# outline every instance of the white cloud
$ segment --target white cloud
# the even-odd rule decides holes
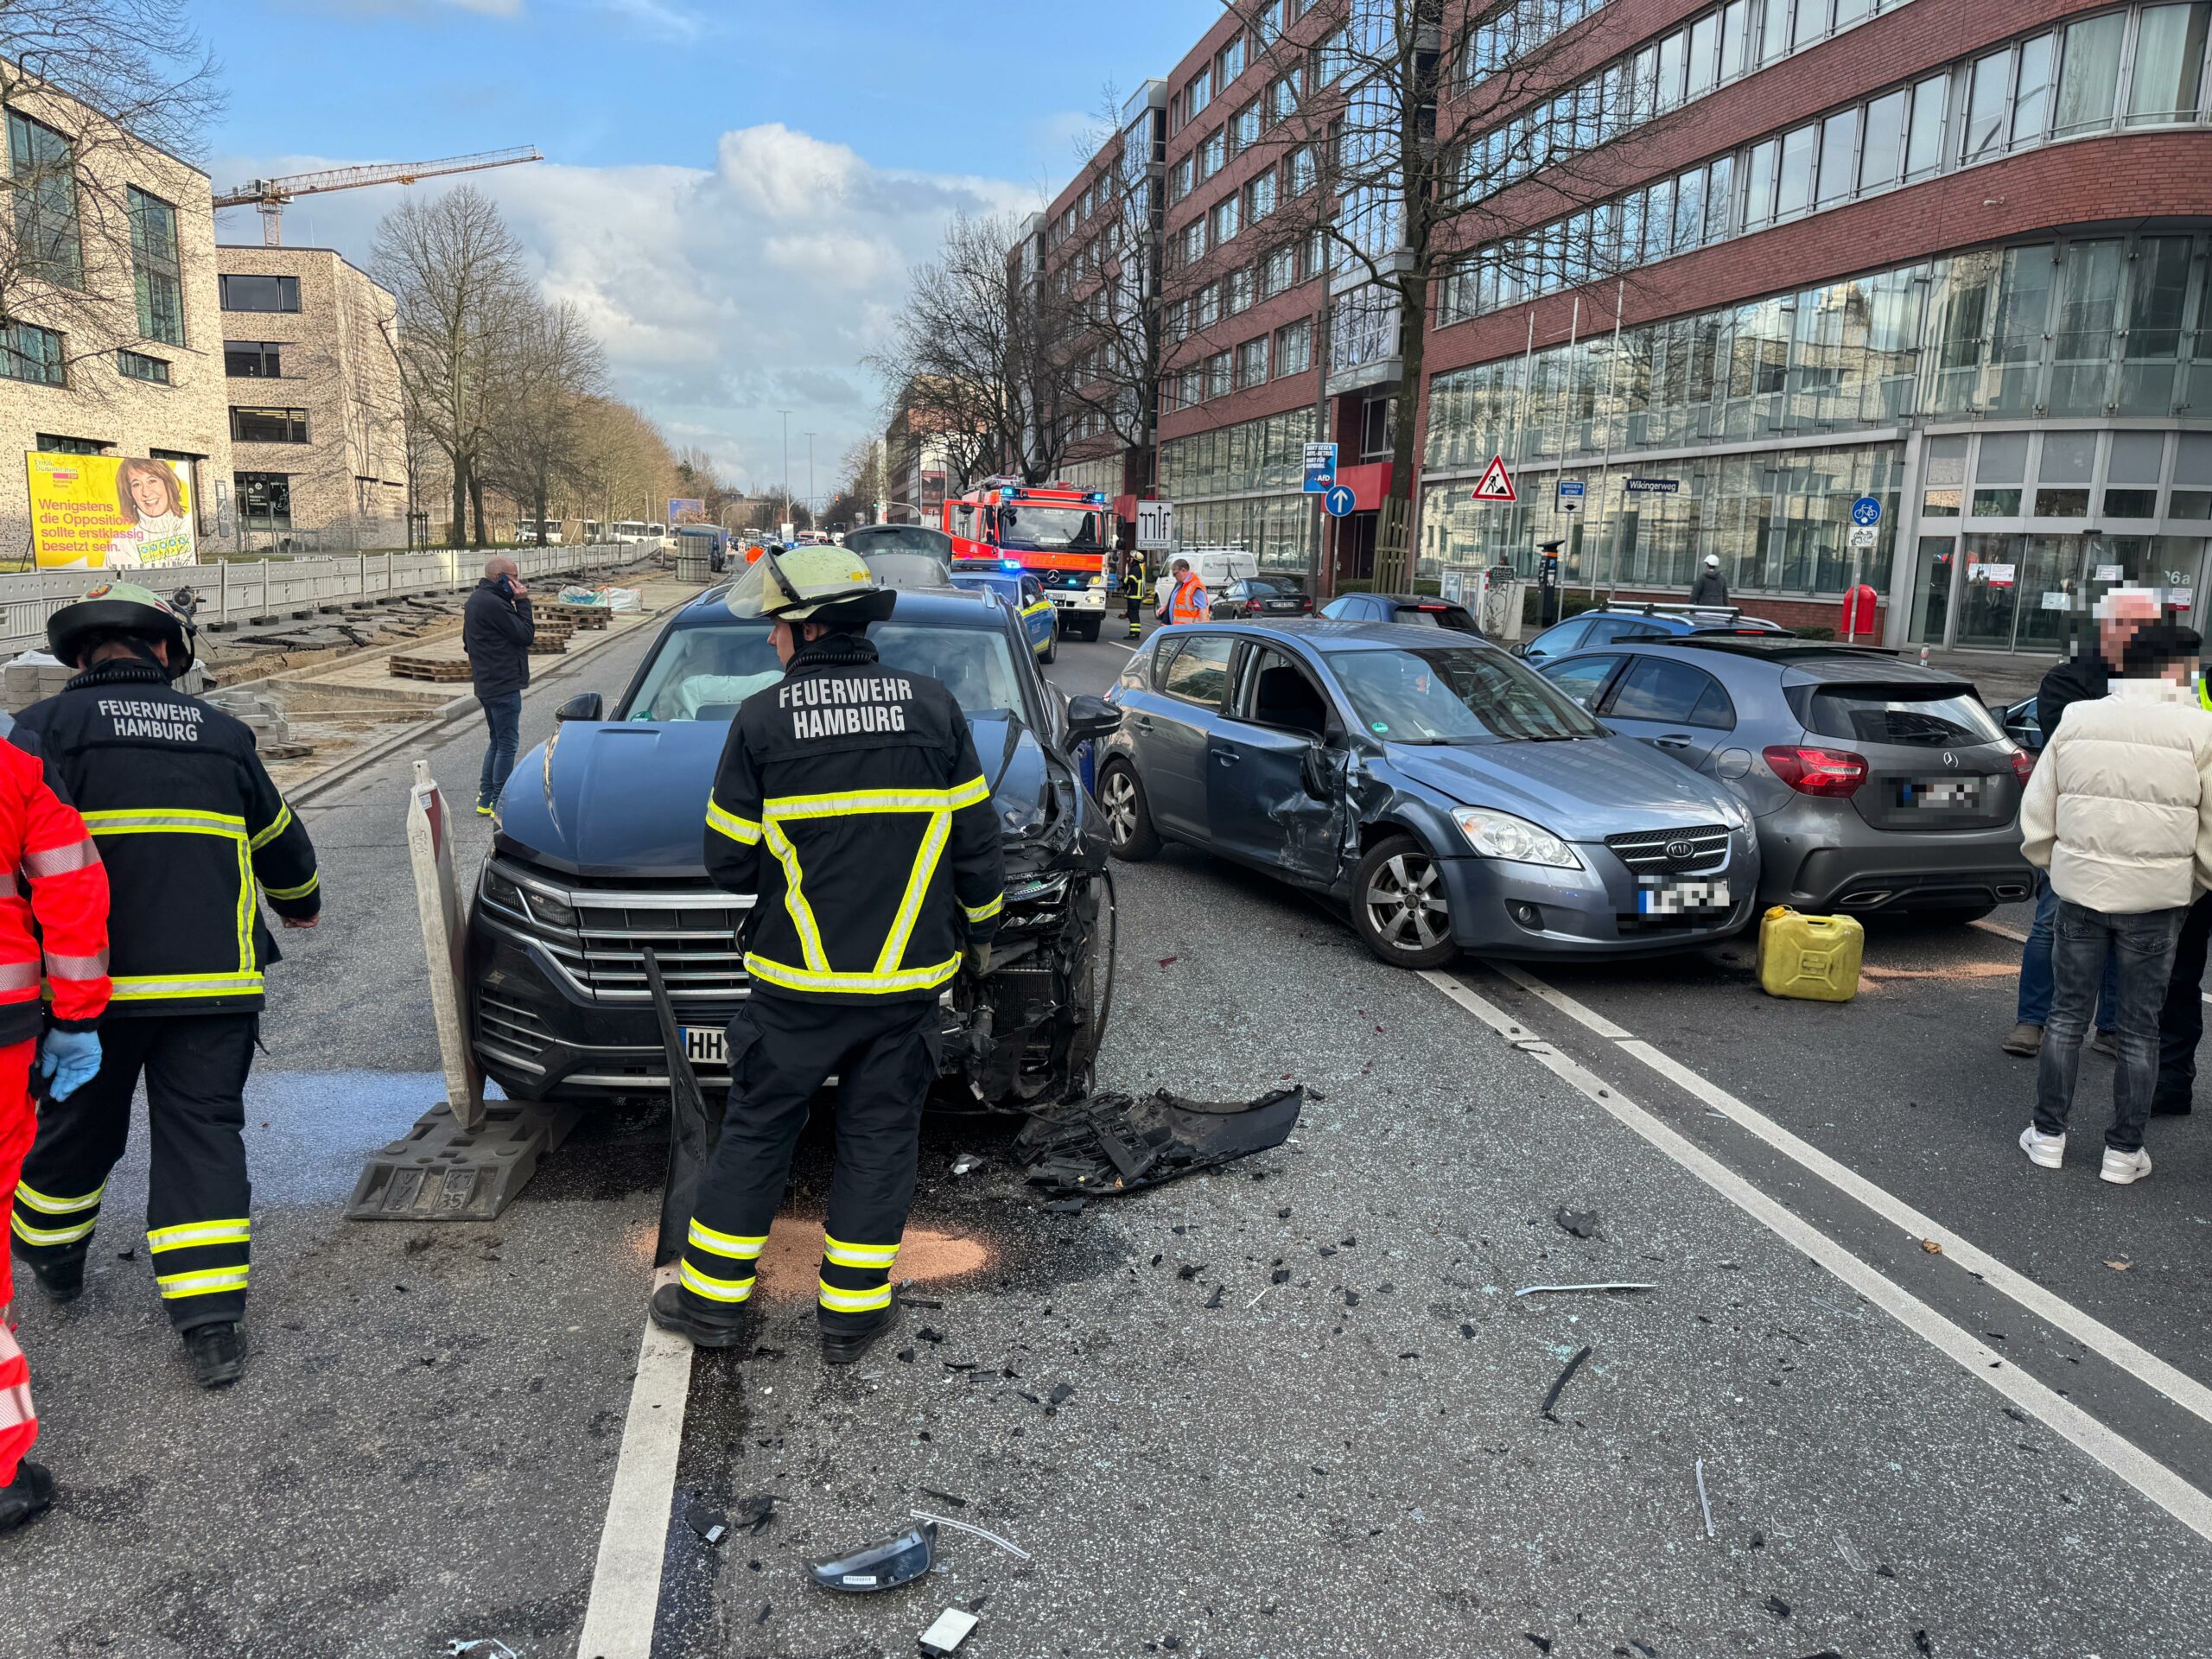
[[[802,433],[815,432],[815,490],[827,493],[842,451],[858,437],[880,435],[880,390],[860,360],[885,340],[914,264],[930,257],[953,213],[1026,211],[1038,205],[1034,188],[1003,181],[880,168],[847,147],[773,124],[722,134],[712,166],[575,167],[543,163],[485,172],[467,180],[498,200],[537,269],[545,294],[576,302],[606,347],[620,394],[645,410],[677,443],[702,443],[738,480],[754,486],[779,482],[782,471],[780,409],[791,409],[793,487],[808,489]],[[331,246],[365,265],[377,220],[403,199],[396,188],[374,188],[304,199],[286,210],[286,242]],[[366,158],[254,156],[221,158],[218,177],[274,176]],[[224,240],[258,240],[252,213],[228,214],[220,228]],[[448,187],[442,180],[413,188],[429,194]]]

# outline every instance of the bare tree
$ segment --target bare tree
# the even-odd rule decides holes
[[[965,485],[988,468],[1004,467],[1034,483],[1052,478],[1065,452],[1074,397],[1071,356],[1076,335],[1067,323],[1067,296],[1038,278],[1033,244],[1018,222],[1003,216],[977,219],[962,215],[949,226],[938,259],[918,270],[887,348],[868,359],[918,423],[931,431]]]
[[[1257,92],[1223,111],[1224,149],[1233,155],[1258,147],[1274,160],[1264,186],[1245,189],[1237,213],[1268,240],[1323,251],[1328,306],[1316,350],[1318,373],[1394,359],[1400,396],[1390,488],[1379,525],[1374,578],[1379,588],[1409,582],[1415,418],[1430,319],[1442,289],[1461,271],[1484,276],[1497,291],[1526,296],[1605,279],[1630,267],[1618,225],[1570,247],[1560,236],[1522,237],[1516,232],[1601,194],[1615,182],[1609,144],[1652,111],[1631,73],[1606,69],[1589,29],[1567,30],[1586,8],[1542,0],[1323,0],[1286,27],[1283,0],[1228,0],[1254,61],[1267,70]],[[1237,282],[1250,245],[1243,238],[1183,263],[1170,283],[1171,298],[1198,302],[1215,282]],[[1215,350],[1212,321],[1195,326],[1185,309],[1178,370]]]
[[[0,235],[0,347],[32,359],[39,370],[60,376],[69,365],[151,340],[182,343],[182,300],[179,207],[144,185],[161,182],[144,165],[148,146],[188,159],[200,155],[206,130],[224,105],[213,61],[196,36],[185,0],[0,0],[0,105],[5,105],[12,218]],[[110,380],[86,375],[79,390],[102,396]],[[182,200],[186,168],[179,165],[170,194]],[[27,336],[18,323],[48,334]]]
[[[429,200],[410,200],[379,223],[373,246],[372,275],[397,296],[402,379],[411,426],[428,435],[447,459],[451,474],[453,544],[467,542],[468,506],[474,505],[475,545],[485,544],[481,469],[492,434],[502,353],[515,335],[518,319],[537,303],[527,289],[520,246],[488,195],[464,184]]]
[[[603,394],[607,378],[604,354],[573,302],[535,302],[521,307],[493,356],[490,371],[489,415],[478,472],[481,479],[528,507],[536,540],[542,545],[556,484],[567,482],[577,462],[589,399]]]

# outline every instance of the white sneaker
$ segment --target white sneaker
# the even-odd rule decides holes
[[[2066,1135],[2049,1135],[2039,1133],[2031,1122],[2022,1133],[2018,1143],[2032,1162],[2040,1167],[2056,1170],[2063,1166],[2066,1140]]]
[[[2152,1173],[2152,1164],[2146,1149],[2139,1149],[2130,1154],[2107,1147],[2104,1151],[2100,1175],[2103,1180],[2118,1185],[2127,1185],[2146,1177]]]

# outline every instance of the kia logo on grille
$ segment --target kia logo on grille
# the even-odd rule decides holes
[[[1664,850],[1668,858],[1678,861],[1687,860],[1694,856],[1697,850],[1694,842],[1687,839],[1677,839],[1668,843]]]

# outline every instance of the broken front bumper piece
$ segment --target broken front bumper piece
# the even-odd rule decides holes
[[[1036,1111],[1014,1142],[1031,1184],[1054,1198],[1103,1196],[1147,1187],[1283,1144],[1295,1128],[1306,1097],[1302,1086],[1274,1090],[1247,1103],[1192,1101],[1162,1090],[1140,1100],[1110,1092]]]
[[[934,1523],[923,1523],[843,1557],[806,1563],[817,1586],[845,1593],[868,1593],[901,1586],[926,1575],[933,1563],[938,1532]]]

